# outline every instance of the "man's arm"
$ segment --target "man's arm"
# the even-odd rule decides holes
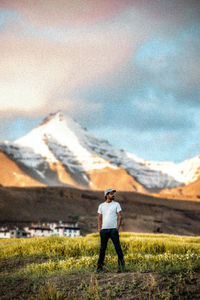
[[[102,214],[98,213],[98,232],[100,232],[102,225]]]
[[[119,232],[120,225],[121,227],[122,219],[122,211],[120,211],[116,214],[118,215],[117,224],[117,229]]]

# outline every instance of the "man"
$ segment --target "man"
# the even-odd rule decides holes
[[[104,192],[104,196],[106,201],[100,204],[98,208],[98,231],[100,232],[101,244],[100,252],[97,267],[97,272],[103,271],[103,267],[106,249],[109,238],[111,238],[118,256],[118,273],[125,269],[124,268],[125,265],[122,251],[119,239],[119,230],[121,223],[122,219],[121,208],[120,204],[118,202],[114,201],[115,197],[116,190],[108,189]]]

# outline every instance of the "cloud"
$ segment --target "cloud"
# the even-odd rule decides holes
[[[169,95],[174,95],[174,98],[179,101],[183,101],[196,102],[200,104],[200,91],[199,87],[200,77],[200,72],[199,68],[200,62],[199,54],[200,48],[200,36],[196,36],[195,42],[191,42],[191,36],[183,31],[168,39],[160,39],[158,38],[150,40],[143,44],[138,50],[135,57],[135,62],[143,79],[143,82],[149,85],[157,91],[162,91]]]
[[[76,26],[91,25],[101,21],[101,22],[111,18],[121,10],[127,6],[131,1],[108,0],[88,0],[90,1],[78,0],[75,1],[71,0],[57,0],[56,2],[53,0],[37,0],[35,3],[31,0],[2,0],[0,4],[4,7],[17,10],[23,13],[23,14],[27,19],[30,22],[38,26],[63,26],[67,25]]]
[[[12,37],[1,38],[1,52],[0,73],[0,102],[1,110],[6,111],[10,110],[15,111],[35,112],[40,110],[45,107],[48,101],[53,98],[55,101],[64,95],[68,95],[72,91],[85,83],[91,82],[103,76],[106,76],[118,66],[128,50],[128,44],[123,48],[119,47],[119,43],[118,36],[110,35],[110,41],[102,36],[100,41],[95,39],[83,44],[78,41],[69,43],[58,43],[50,41],[43,42],[39,40],[18,38]],[[121,37],[122,41],[125,38]]]
[[[175,102],[173,97],[169,97],[164,94],[159,93],[159,95],[154,94],[150,89],[149,91],[145,91],[146,95],[144,98],[133,98],[132,103],[131,101],[131,106],[133,110],[133,125],[135,129],[144,130],[148,127],[148,130],[159,131],[170,131],[170,132],[194,128],[195,124],[192,118],[185,115],[185,110],[187,110],[189,116],[190,109],[187,109],[181,104]]]
[[[59,1],[56,6],[52,0],[48,1],[38,1],[34,6],[32,1],[2,1],[1,5],[4,9],[4,22],[3,26],[4,30],[1,40],[1,52],[3,56],[0,75],[1,110],[5,111],[22,112],[27,113],[44,110],[52,101],[59,101],[64,98],[66,104],[69,99],[76,98],[76,90],[97,84],[100,86],[103,81],[112,86],[116,83],[121,89],[120,94],[127,89],[135,93],[134,88],[147,82],[153,88],[157,90],[166,90],[166,93],[172,93],[183,98],[187,95],[195,98],[198,93],[192,86],[196,79],[198,83],[199,69],[192,73],[198,50],[185,60],[187,51],[180,54],[180,49],[185,46],[186,40],[189,47],[189,40],[184,37],[177,42],[177,38],[165,39],[166,29],[173,28],[176,24],[175,14],[178,18],[179,24],[191,16],[186,9],[187,5],[180,6],[180,1],[175,1],[181,12],[173,5],[162,1],[158,3],[153,1],[150,7],[147,1],[126,2],[113,0],[112,4],[104,1],[89,1],[83,11],[83,1],[79,1],[80,6],[71,1]],[[112,90],[107,87],[101,101],[110,96],[117,101],[120,97],[115,86]],[[99,16],[99,24],[91,25],[90,21],[93,20],[92,12]],[[177,75],[177,63],[182,67],[178,82]],[[82,24],[84,12],[88,18],[88,22]],[[76,23],[67,24],[72,15]],[[100,23],[104,17],[109,19],[104,25]],[[152,47],[153,51],[152,55],[146,54]],[[185,67],[181,60],[179,55],[184,58]],[[155,40],[152,40],[152,34],[156,34]],[[184,89],[183,84],[191,86]],[[158,33],[161,37],[159,42],[157,37]],[[190,44],[190,53],[194,51]],[[190,76],[183,76],[189,71]],[[157,22],[155,22],[155,14],[157,14]],[[171,52],[166,48],[171,46]],[[165,76],[167,71],[171,76]],[[162,17],[164,7],[166,11]],[[82,98],[79,92],[78,98]],[[42,9],[44,5],[46,9]]]
[[[103,126],[102,124],[97,127],[92,129],[92,132],[98,136],[108,140],[111,144],[117,148],[133,153],[139,157],[149,160],[162,161],[169,161],[180,162],[188,158],[193,157],[199,154],[199,144],[197,138],[199,134],[199,127],[194,127],[192,131],[186,128],[183,128],[178,131],[162,130],[158,127],[153,129],[147,130],[136,129],[131,127],[122,126],[114,127],[111,125]],[[198,116],[198,111],[195,115],[194,115]]]
[[[1,55],[0,68],[0,114],[3,122],[8,115],[12,116],[14,126],[18,126],[20,132],[29,127],[28,122],[20,123],[17,118],[26,117],[34,122],[35,118],[41,118],[50,112],[60,109],[69,113],[88,129],[97,131],[102,123],[104,128],[99,133],[106,136],[117,143],[118,135],[114,136],[115,130],[124,136],[123,145],[118,141],[119,148],[125,146],[130,151],[137,144],[138,153],[144,147],[146,152],[141,152],[142,157],[148,152],[155,156],[156,152],[170,153],[165,142],[183,153],[182,148],[173,146],[177,140],[188,148],[194,149],[193,142],[197,139],[200,126],[198,117],[200,98],[200,90],[199,86],[200,78],[200,60],[199,56],[200,48],[200,5],[198,1],[177,0],[173,1],[142,0],[128,1],[113,0],[109,1],[100,0],[88,1],[41,0],[35,1],[2,0],[0,4],[0,51]],[[147,147],[153,138],[155,142],[155,146],[152,151]],[[15,124],[26,124],[20,127]]]

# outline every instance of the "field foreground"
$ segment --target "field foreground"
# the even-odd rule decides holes
[[[120,238],[126,265],[126,271],[122,273],[117,273],[117,259],[113,245],[109,242],[105,262],[104,271],[98,275],[95,271],[98,257],[100,241],[98,234],[90,234],[85,237],[69,238],[52,237],[48,238],[18,239],[0,240],[0,247],[0,291],[1,299],[123,299],[200,299],[200,237],[192,237],[158,234],[144,234],[120,233]]]

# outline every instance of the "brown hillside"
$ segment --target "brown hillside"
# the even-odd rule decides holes
[[[90,187],[93,190],[105,190],[109,186],[117,190],[126,191],[134,191],[141,192],[145,193],[146,191],[144,187],[139,183],[123,169],[121,168],[116,169],[112,169],[108,167],[100,170],[94,170],[90,173],[88,174],[90,178],[91,182]]]
[[[198,196],[199,199],[200,197],[200,178],[197,179],[199,180],[194,181],[196,182],[191,183],[186,186],[182,188],[180,188],[180,193],[182,192],[183,195],[194,195],[194,194]]]
[[[82,184],[78,184],[79,180],[80,174],[70,174],[70,172],[66,170],[60,161],[56,160],[57,161],[53,163],[49,162],[49,170],[54,171],[55,181],[55,186],[60,185],[70,186],[75,188],[84,189],[89,188],[92,190],[103,190],[110,186],[119,190],[124,191],[129,191],[146,192],[145,188],[139,183],[122,168],[113,169],[108,167],[98,170],[93,170],[87,174],[90,180],[89,186]],[[29,187],[34,186],[46,186],[33,178],[20,169],[18,165],[3,153],[0,151],[0,160],[1,164],[0,175],[0,184],[5,186]]]
[[[29,186],[45,186],[45,185],[34,179],[30,177],[19,168],[15,162],[14,162],[4,154],[5,153],[0,152],[0,164],[1,162],[0,171],[0,184],[4,186],[16,186],[20,187]]]
[[[104,201],[103,192],[97,191],[80,190],[71,188],[59,187],[18,188],[0,187],[0,206],[1,210],[0,219],[0,223],[12,226],[17,224],[20,225],[27,223],[41,221],[40,222],[65,220],[71,218],[77,218],[82,234],[97,232],[97,209],[99,204]],[[158,232],[186,235],[200,235],[200,201],[187,201],[183,198],[182,200],[174,200],[163,198],[158,198],[148,195],[132,192],[118,192],[116,195],[116,201],[119,201],[122,207],[124,219],[121,230],[133,232],[147,232],[145,233]]]
[[[162,197],[179,198],[185,197],[186,198],[196,200],[196,199],[200,199],[200,179],[199,177],[196,181],[189,184],[185,186],[182,186],[171,189],[165,189],[160,192],[160,196]]]

